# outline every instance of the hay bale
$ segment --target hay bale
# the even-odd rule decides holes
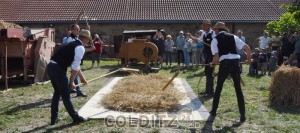
[[[12,28],[16,28],[20,29],[23,28],[19,25],[11,23],[5,22],[2,20],[0,20],[0,29]]]
[[[166,89],[167,90],[162,91],[163,86],[169,81],[169,78],[162,75],[156,74],[150,74],[148,75],[133,75],[126,77],[119,81],[117,85],[113,89],[111,93],[104,96],[101,102],[103,106],[109,109],[121,111],[131,112],[155,112],[176,111],[180,109],[179,99],[180,101],[184,95],[177,92],[174,88],[174,83],[170,84]]]
[[[269,89],[270,91],[269,100],[272,106],[282,106],[286,108],[300,107],[300,70],[299,68],[286,66],[282,65],[278,70],[276,70],[272,76],[271,85],[270,83]]]

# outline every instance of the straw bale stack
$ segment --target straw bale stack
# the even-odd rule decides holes
[[[5,22],[2,20],[0,20],[0,29],[12,28],[16,28],[20,29],[23,28],[19,25],[11,23]]]
[[[103,106],[109,109],[121,111],[132,112],[156,112],[175,111],[180,109],[179,101],[184,95],[179,93],[174,89],[174,84],[169,85],[163,92],[162,89],[169,80],[169,78],[159,74],[150,74],[148,75],[133,75],[126,77],[119,81],[117,85],[113,89],[111,93],[104,96],[101,102]]]
[[[296,107],[300,107],[300,70],[299,68],[286,66],[282,65],[278,70],[276,70],[272,76],[272,79],[269,88],[270,91],[269,100],[272,106],[281,106],[285,108]]]

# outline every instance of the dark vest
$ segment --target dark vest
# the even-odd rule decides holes
[[[203,37],[203,41],[208,44],[210,45],[212,40],[213,40],[212,35],[213,32],[211,32],[207,34]],[[211,48],[205,44],[204,43],[204,48],[203,53],[207,56],[211,56],[212,58],[212,55]]]
[[[234,35],[227,33],[222,33],[218,34],[215,38],[217,39],[218,43],[217,48],[218,46],[219,53],[218,53],[220,58],[223,55],[230,54],[228,53],[234,54],[238,54],[236,50],[236,45],[234,37]]]
[[[75,48],[80,45],[82,45],[82,44],[79,40],[75,40],[77,41],[71,42],[67,45],[60,46],[62,47],[60,48],[59,48],[57,52],[51,57],[51,60],[55,61],[62,69],[66,71],[68,66],[70,66],[74,59],[75,52]]]

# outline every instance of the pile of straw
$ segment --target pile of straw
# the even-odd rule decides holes
[[[22,27],[16,24],[5,22],[2,20],[0,20],[0,29],[3,28],[3,29],[8,28],[16,28],[21,29]]]
[[[147,75],[133,75],[126,77],[119,81],[117,85],[113,89],[111,93],[104,96],[101,102],[104,107],[110,109],[119,111],[132,112],[155,112],[176,111],[180,109],[179,99],[180,101],[183,96],[183,94],[178,93],[174,88],[174,83],[170,84],[163,92],[162,89],[169,80],[169,78],[162,75],[156,74],[151,74]]]
[[[296,107],[300,107],[300,69],[295,67],[283,66],[282,65],[279,69],[274,72],[269,89],[270,89],[270,93],[269,98],[271,105],[276,106],[281,106],[285,108]]]

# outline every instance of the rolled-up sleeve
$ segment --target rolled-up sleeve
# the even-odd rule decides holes
[[[76,70],[76,71],[80,70],[80,66],[81,60],[82,59],[85,52],[85,50],[83,46],[77,46],[75,49],[75,54],[74,59],[71,65],[72,70]]]
[[[219,52],[218,47],[217,48],[218,43],[217,39],[214,38],[211,43],[211,50],[213,55],[214,55]]]
[[[236,36],[234,36],[235,41],[236,45],[236,48],[239,50],[241,50],[246,43]]]

